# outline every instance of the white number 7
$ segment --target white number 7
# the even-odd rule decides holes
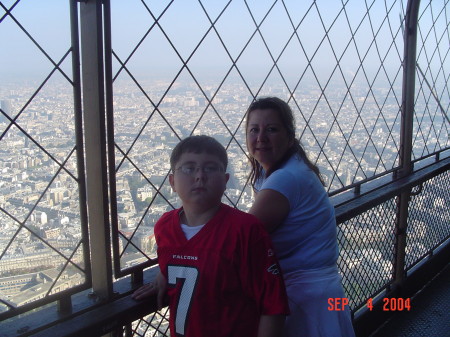
[[[190,308],[192,298],[196,285],[198,275],[198,271],[195,267],[180,266],[168,265],[168,284],[173,286],[182,281],[181,291],[176,310],[175,325],[175,329],[177,334],[184,335],[186,322],[188,313]]]

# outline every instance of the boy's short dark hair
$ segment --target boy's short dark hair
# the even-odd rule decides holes
[[[176,145],[171,154],[170,159],[170,163],[172,171],[174,171],[176,163],[178,162],[183,153],[205,153],[216,156],[224,166],[225,171],[226,170],[228,162],[227,152],[222,144],[212,137],[204,135],[193,135],[195,136],[190,136],[182,140]]]

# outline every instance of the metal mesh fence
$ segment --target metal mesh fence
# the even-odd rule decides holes
[[[180,204],[166,180],[169,170],[168,157],[171,150],[180,139],[192,134],[209,134],[220,140],[229,152],[231,180],[228,185],[225,202],[247,211],[252,199],[248,182],[248,168],[243,123],[246,108],[254,97],[269,95],[278,96],[288,101],[296,114],[298,135],[313,161],[319,165],[326,178],[329,192],[341,190],[350,185],[389,171],[398,166],[403,38],[402,31],[404,8],[403,2],[361,4],[356,1],[330,5],[324,2],[264,1],[228,1],[224,3],[167,1],[155,5],[142,1],[127,2],[127,8],[132,14],[126,18],[120,5],[112,3],[112,37],[115,132],[114,138],[117,182],[122,188],[118,189],[118,222],[120,267],[126,269],[132,262],[124,256],[134,256],[133,262],[138,263],[154,256],[153,245],[148,239],[155,221],[163,212]],[[131,17],[136,28],[125,44],[121,28],[129,23]]]
[[[60,297],[62,292],[73,293],[89,285],[89,261],[85,260],[88,242],[82,231],[87,222],[83,215],[84,205],[82,164],[78,160],[83,157],[82,144],[77,143],[77,133],[81,134],[81,123],[77,115],[80,99],[78,91],[77,75],[72,73],[72,51],[70,19],[71,14],[69,2],[54,4],[56,16],[48,16],[46,8],[36,8],[33,15],[29,15],[30,1],[1,1],[0,6],[0,42],[2,46],[0,54],[0,99],[1,103],[0,118],[0,229],[2,233],[0,241],[0,313],[5,312],[29,305],[36,305]],[[55,33],[60,41],[57,45],[51,43]],[[65,20],[62,28],[60,20]]]
[[[406,258],[406,270],[408,270],[419,262],[441,244],[450,238],[450,193],[448,188],[450,181],[450,172],[447,171],[423,184],[412,199],[409,205],[407,235]]]
[[[448,16],[448,8],[436,2],[431,1],[427,2],[422,2],[419,19],[417,57],[415,115],[413,136],[413,159],[419,159],[449,147],[450,143],[449,131],[450,127],[449,112],[450,103],[449,71],[444,65],[450,57],[448,46],[450,42],[450,34],[448,25],[443,18]]]
[[[338,239],[340,250],[340,256],[338,261],[338,265],[343,279],[343,284],[346,294],[350,300],[350,307],[355,310],[363,306],[368,298],[373,297],[388,285],[392,280],[394,251],[396,218],[396,198],[387,201],[343,223],[339,224]]]
[[[142,336],[161,337],[170,336],[168,319],[169,315],[169,311],[168,308],[165,308],[160,311],[158,311],[139,320],[140,321],[133,322],[132,326],[132,330],[133,336]]]

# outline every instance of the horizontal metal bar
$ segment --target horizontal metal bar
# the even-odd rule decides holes
[[[446,158],[439,162],[417,171],[406,177],[397,180],[385,185],[381,186],[377,189],[358,196],[348,201],[337,205],[335,205],[336,215],[336,220],[338,224],[342,223],[360,214],[405,191],[450,169],[450,158]]]
[[[56,336],[60,337],[67,336],[99,336],[115,329],[117,326],[126,324],[143,317],[152,312],[157,308],[153,307],[152,300],[138,302],[130,298],[132,292],[140,286],[149,282],[154,279],[159,269],[154,267],[145,270],[143,274],[143,279],[139,279],[135,282],[130,277],[122,279],[114,283],[115,298],[104,302],[97,302],[95,298],[89,297],[87,291],[72,295],[72,311],[63,312],[58,310],[58,305],[51,305],[34,312],[28,312],[10,319],[0,321],[0,336]],[[118,320],[118,324],[111,325],[111,322]]]
[[[156,297],[152,297],[147,300],[137,301],[131,298],[131,294],[123,298],[110,302],[104,306],[102,306],[78,316],[74,317],[67,321],[53,326],[40,332],[33,334],[33,336],[38,337],[59,336],[63,337],[94,336],[101,336],[107,333],[118,329],[155,311],[157,310]]]

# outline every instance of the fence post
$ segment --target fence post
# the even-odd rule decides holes
[[[398,173],[399,178],[407,176],[411,174],[413,170],[412,155],[412,146],[414,107],[415,87],[416,61],[417,28],[418,24],[418,13],[420,5],[420,0],[409,0],[407,6],[405,18],[404,41],[403,75],[402,92],[401,121],[400,144],[400,169]],[[393,276],[394,280],[394,287],[400,290],[405,278],[406,236],[408,221],[408,207],[411,194],[411,189],[398,195],[397,204],[396,242],[395,251],[395,256]]]
[[[82,62],[84,130],[85,137],[86,159],[87,205],[88,203],[89,233],[91,240],[92,285],[95,297],[101,300],[109,299],[112,295],[112,264],[111,259],[109,213],[106,155],[105,104],[104,96],[103,23],[102,0],[85,0],[80,3],[80,18]]]

